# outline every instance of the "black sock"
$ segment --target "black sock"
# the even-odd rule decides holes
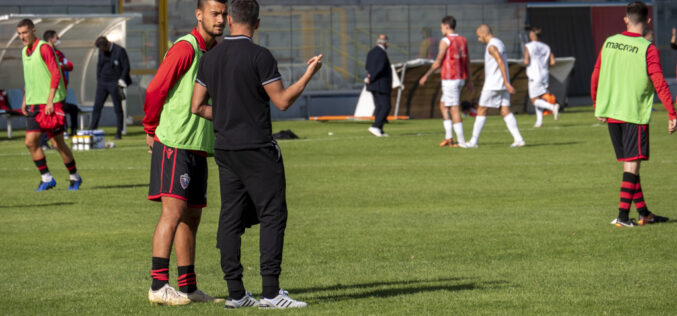
[[[184,293],[194,293],[197,289],[196,275],[194,269],[194,265],[189,265],[187,266],[178,266],[178,274],[177,281],[180,291]]]
[[[262,279],[262,297],[270,299],[274,298],[279,295],[279,277],[277,276],[263,276]]]
[[[34,162],[39,171],[41,175],[48,173],[49,173],[49,170],[47,166],[46,159],[44,156],[43,158],[38,160],[34,160]]]
[[[69,163],[65,163],[65,165],[69,172],[69,174],[73,175],[73,174],[77,173],[77,170],[75,160],[73,160],[73,161]]]
[[[226,280],[228,288],[229,294],[229,298],[234,300],[238,300],[243,298],[246,294],[246,291],[243,283],[241,279],[236,279],[238,280]]]
[[[163,287],[166,284],[168,284],[169,276],[169,258],[165,258],[153,257],[152,260],[152,269],[151,273],[152,281],[151,290],[156,291]]]
[[[623,179],[620,191],[620,195],[619,210],[618,219],[623,222],[627,222],[629,219],[629,212],[630,208],[633,198],[636,186],[637,176],[631,173],[624,172]]]

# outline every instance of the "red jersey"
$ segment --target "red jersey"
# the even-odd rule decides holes
[[[467,40],[463,37],[457,34],[451,34],[446,36],[441,40],[448,44],[441,66],[441,80],[467,79],[468,76],[467,71],[468,55]]]

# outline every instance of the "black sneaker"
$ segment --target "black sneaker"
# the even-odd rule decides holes
[[[638,224],[639,226],[643,226],[647,224],[661,223],[668,222],[670,218],[664,217],[650,213],[648,216],[639,216]]]

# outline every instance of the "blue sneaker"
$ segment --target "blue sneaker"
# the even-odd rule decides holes
[[[70,180],[70,184],[68,190],[71,191],[75,191],[79,190],[79,188],[82,183],[83,182],[81,177],[77,180]]]
[[[45,191],[53,188],[56,186],[56,182],[53,177],[52,180],[49,182],[40,182],[39,187],[34,191]]]

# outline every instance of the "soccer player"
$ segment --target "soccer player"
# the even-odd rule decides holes
[[[204,53],[216,45],[216,37],[221,36],[225,28],[226,0],[198,0],[195,15],[198,24],[190,33],[178,39],[167,53],[154,78],[147,88],[144,109],[144,129],[147,134],[146,141],[152,152],[150,183],[148,199],[162,202],[162,211],[153,235],[151,285],[148,294],[150,303],[170,305],[183,305],[193,302],[211,302],[220,301],[198,290],[195,269],[195,258],[196,236],[202,213],[202,208],[206,207],[207,173],[207,154],[213,152],[214,135],[211,122],[191,113],[190,104],[199,63]],[[175,249],[178,268],[178,291],[168,284],[169,265],[172,243]]]
[[[677,117],[668,86],[664,79],[660,63],[658,49],[641,35],[649,22],[647,6],[641,2],[634,2],[627,5],[624,21],[628,29],[624,32],[607,38],[598,57],[591,80],[591,93],[595,110],[595,115],[600,121],[608,123],[609,134],[618,160],[623,162],[623,170],[618,217],[610,223],[618,227],[629,227],[667,221],[667,218],[652,214],[644,201],[640,178],[640,161],[649,159],[649,124],[655,90],[669,114],[668,132],[672,134],[677,126]],[[630,205],[634,202],[640,219],[636,222],[629,218]]]
[[[78,190],[82,183],[82,179],[77,171],[75,159],[69,147],[65,144],[63,135],[65,115],[62,108],[66,93],[63,77],[57,61],[57,57],[51,46],[36,37],[34,23],[29,19],[24,19],[17,24],[17,33],[24,46],[21,53],[23,65],[25,86],[25,92],[22,104],[22,111],[27,117],[27,129],[25,139],[25,144],[29,151],[34,162],[41,174],[42,179],[36,191],[43,191],[48,190],[56,186],[56,182],[48,169],[46,159],[39,142],[43,133],[47,134],[48,138],[54,139],[55,148],[60,154],[64,163],[70,174],[70,182],[68,190]]]
[[[534,126],[538,128],[542,126],[543,114],[544,110],[548,110],[553,112],[554,119],[558,121],[560,108],[559,104],[551,104],[544,99],[545,94],[549,93],[548,89],[549,85],[549,66],[555,65],[555,58],[549,46],[539,40],[541,29],[534,26],[529,33],[530,42],[525,44],[524,55],[524,64],[527,65],[526,72],[529,79],[528,88],[530,99],[535,108],[536,112],[537,120]]]
[[[212,120],[216,137],[215,146],[215,159],[219,169],[221,199],[222,203],[218,229],[217,246],[221,252],[221,264],[229,292],[225,308],[237,308],[253,306],[264,308],[285,308],[306,307],[306,303],[292,299],[279,285],[287,215],[285,174],[281,152],[271,135],[270,100],[280,110],[287,110],[301,94],[313,76],[321,67],[322,54],[309,59],[307,70],[298,81],[285,89],[282,83],[276,61],[270,51],[253,43],[252,39],[259,25],[259,4],[254,0],[233,0],[228,7],[228,24],[231,34],[220,44],[202,57],[193,95],[192,112]],[[262,278],[262,298],[258,302],[245,289],[242,278],[241,251],[241,236],[252,223],[246,219],[252,216],[260,221],[260,271]],[[205,104],[210,96],[214,107]]]
[[[55,30],[48,30],[43,33],[43,40],[53,48],[57,56],[61,71],[62,71],[64,82],[64,88],[68,91],[69,74],[73,69],[73,65],[71,61],[66,58],[62,51],[56,48],[61,44],[60,38]],[[79,109],[76,105],[67,103],[64,100],[63,107],[64,112],[69,115],[71,120],[70,135],[75,135],[79,110]]]
[[[447,16],[442,19],[440,28],[444,38],[440,41],[438,54],[434,63],[426,73],[419,81],[419,85],[423,86],[431,74],[436,70],[441,67],[442,97],[440,103],[440,108],[443,118],[443,124],[445,131],[445,140],[438,146],[460,147],[465,148],[466,144],[463,131],[462,117],[460,111],[460,101],[461,91],[466,83],[469,91],[472,92],[474,89],[470,76],[471,72],[467,46],[467,40],[462,36],[455,33],[456,19],[452,16]],[[453,140],[452,129],[452,125],[457,137],[458,143]]]
[[[470,141],[467,145],[468,148],[477,148],[480,135],[485,123],[487,110],[489,108],[500,108],[500,112],[503,117],[509,132],[513,135],[514,141],[510,147],[514,148],[525,146],[525,142],[522,137],[519,131],[517,122],[514,116],[510,110],[510,94],[515,94],[515,89],[510,83],[506,51],[504,44],[501,40],[493,36],[491,28],[488,25],[484,24],[477,28],[476,33],[479,41],[487,45],[485,53],[485,79],[483,88],[481,93],[478,111],[474,124],[472,137]]]

